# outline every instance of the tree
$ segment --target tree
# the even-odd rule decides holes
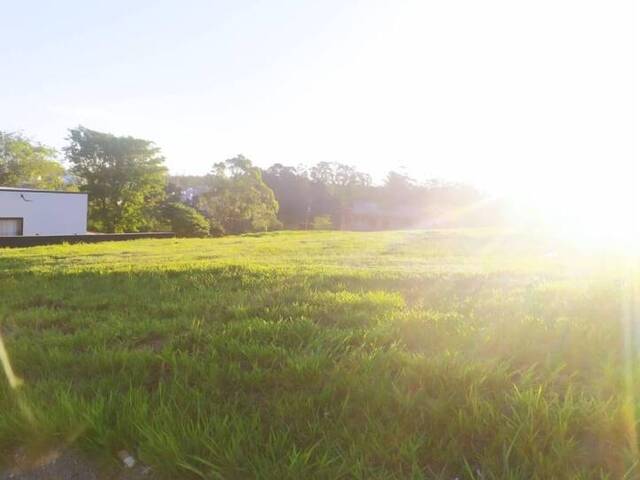
[[[278,218],[287,228],[307,228],[311,220],[312,201],[311,182],[305,174],[300,172],[294,167],[287,166],[277,163],[262,172],[264,181],[273,191],[276,199],[279,205]]]
[[[250,231],[265,231],[280,225],[277,219],[278,205],[273,192],[263,181],[260,169],[253,166],[250,160],[241,155],[223,162],[215,164],[209,177],[211,189],[198,197],[198,206],[209,218],[213,225],[219,226],[227,232],[232,233],[240,233]]]
[[[0,185],[50,189],[61,189],[64,184],[64,167],[55,159],[56,153],[55,149],[34,142],[19,134],[0,131]]]
[[[333,168],[334,164],[330,162],[320,162],[314,166],[310,170],[310,178],[314,183],[326,185],[330,185],[334,184],[335,173]]]
[[[352,166],[336,162],[320,162],[310,169],[310,179],[315,183],[336,187],[359,187],[371,185],[371,178],[369,174],[358,171]]]
[[[81,126],[71,130],[68,138],[69,144],[64,150],[71,167],[71,172],[78,177],[81,183],[80,189],[89,193],[90,205],[90,227],[100,231],[112,232],[135,231],[152,227],[156,221],[155,213],[164,196],[167,172],[160,150],[152,142],[127,136],[120,137],[105,133],[94,131]]]
[[[172,230],[177,236],[184,237],[204,237],[209,235],[210,226],[208,220],[194,208],[179,202],[170,202],[165,205],[162,210],[163,217],[169,224]]]
[[[336,162],[321,162],[311,168],[310,176],[315,188],[318,193],[324,191],[330,199],[330,203],[325,201],[325,206],[329,208],[335,224],[342,229],[349,206],[358,198],[363,196],[367,191],[371,184],[371,178],[368,174],[357,171],[354,167]],[[326,212],[314,212],[317,214],[323,214]]]
[[[387,176],[381,193],[384,203],[391,205],[419,204],[420,200],[418,197],[425,189],[420,189],[416,184],[415,180],[405,174],[393,171],[390,171]]]

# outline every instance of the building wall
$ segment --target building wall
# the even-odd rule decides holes
[[[41,192],[27,191],[0,190],[0,218],[23,218],[23,235],[77,235],[86,233],[87,219],[88,198],[86,194],[74,193]]]

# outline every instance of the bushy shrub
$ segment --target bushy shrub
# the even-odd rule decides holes
[[[317,230],[329,230],[333,229],[333,223],[330,215],[322,215],[314,217],[312,224],[312,229]]]
[[[171,229],[177,236],[184,237],[201,237],[208,236],[210,231],[210,225],[207,219],[195,209],[182,203],[174,202],[166,205],[163,212],[166,220],[170,225]]]
[[[214,219],[210,219],[212,220],[209,220],[210,224],[210,235],[214,237],[219,237],[223,236],[227,233],[226,232],[222,224],[218,221]]]

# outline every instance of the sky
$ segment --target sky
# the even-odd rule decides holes
[[[42,0],[0,1],[0,130],[21,131],[35,140],[62,148],[68,129],[81,124],[92,129],[153,140],[162,150],[172,174],[204,174],[217,162],[241,153],[263,168],[277,162],[290,165],[335,161],[351,164],[381,180],[388,170],[401,170],[418,179],[436,178],[470,183],[488,191],[526,198],[580,205],[603,190],[616,198],[596,213],[605,217],[617,202],[628,202],[639,172],[634,171],[634,66],[638,49],[632,26],[639,19],[632,0],[444,0],[273,0],[267,1],[161,0],[111,1]]]

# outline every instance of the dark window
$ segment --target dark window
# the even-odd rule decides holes
[[[0,217],[0,236],[23,236],[23,218],[4,218]]]

